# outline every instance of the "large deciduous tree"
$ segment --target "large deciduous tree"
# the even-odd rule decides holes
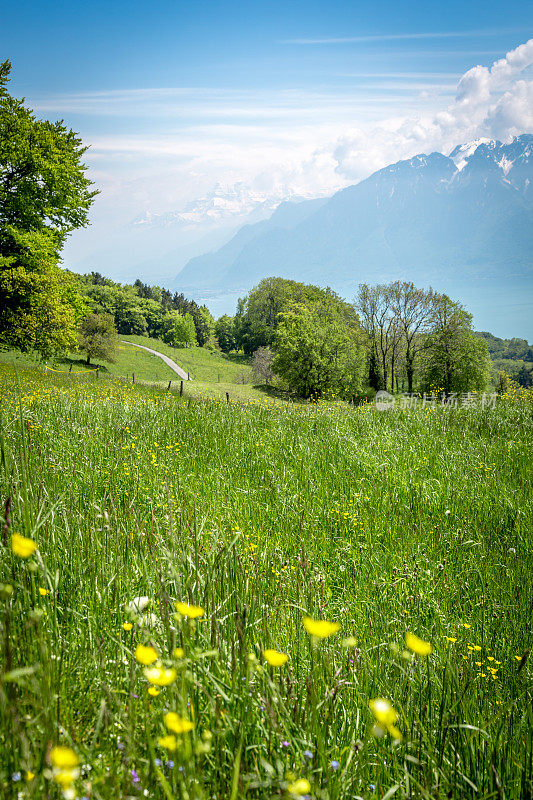
[[[459,302],[452,301],[447,295],[438,295],[433,301],[429,332],[425,340],[422,356],[422,386],[427,390],[443,390],[448,394],[452,392],[480,391],[486,388],[491,373],[491,364],[486,343],[483,339],[476,337],[471,328],[472,317]]]
[[[95,195],[81,160],[86,149],[75,133],[60,122],[39,121],[22,101],[11,97],[6,88],[11,69],[11,64],[7,61],[0,65],[0,309],[0,340],[5,344],[28,350],[32,349],[45,356],[62,351],[73,344],[75,327],[80,315],[80,302],[74,287],[62,274],[57,264],[61,248],[69,232],[88,223],[88,212]]]
[[[351,398],[360,391],[362,374],[365,358],[357,316],[349,305],[333,297],[325,297],[318,301],[306,304],[294,303],[281,313],[275,335],[273,347],[275,354],[272,366],[274,373],[280,376],[291,390],[305,398],[321,396],[328,392]]]
[[[85,306],[72,277],[57,266],[54,241],[48,232],[25,232],[12,228],[10,232],[13,242],[19,249],[18,257],[0,255],[0,341],[3,345],[26,351],[35,351],[45,358],[53,357],[77,346],[77,324],[84,312]]]
[[[91,358],[98,358],[103,359],[109,362],[113,362],[118,342],[117,332],[111,315],[107,314],[98,314],[92,313],[87,315],[82,319],[78,336],[78,345],[80,350],[86,354],[86,364],[90,366]]]
[[[397,328],[402,332],[405,356],[405,367],[409,393],[413,392],[413,383],[416,359],[424,345],[425,335],[429,329],[436,295],[431,288],[427,290],[419,289],[411,282],[404,282],[396,281],[389,286],[389,295],[393,312],[397,321]]]

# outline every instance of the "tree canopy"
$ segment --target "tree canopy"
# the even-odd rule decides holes
[[[0,67],[1,83],[0,100],[0,243],[3,249],[10,246],[12,239],[9,232],[13,227],[25,231],[51,231],[58,249],[70,231],[88,224],[88,211],[97,192],[91,189],[92,182],[85,176],[86,168],[81,160],[87,149],[76,134],[62,123],[37,119],[23,101],[12,97],[5,88],[11,69],[10,61],[6,61]]]
[[[6,88],[12,65],[6,60],[0,68],[0,342],[25,350],[35,350],[45,357],[74,345],[76,326],[83,311],[83,305],[72,281],[67,278],[58,266],[59,253],[66,237],[70,231],[88,224],[88,212],[96,192],[91,190],[91,182],[85,175],[86,167],[80,162],[86,149],[76,134],[61,123],[38,120],[22,101],[11,97]]]

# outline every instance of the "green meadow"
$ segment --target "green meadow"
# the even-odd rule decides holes
[[[394,798],[527,798],[533,795],[533,733],[531,645],[533,546],[533,397],[526,391],[508,393],[492,408],[448,408],[378,411],[374,407],[327,403],[298,405],[258,396],[245,403],[186,396],[116,378],[70,375],[1,363],[0,469],[3,535],[0,551],[0,797],[5,798],[155,798],[183,800],[295,798],[386,800]],[[190,368],[207,383],[215,355]]]
[[[123,335],[120,340],[113,362],[95,358],[88,367],[83,355],[78,352],[72,352],[66,357],[50,361],[48,367],[50,371],[55,370],[59,373],[85,374],[99,368],[99,377],[121,378],[132,381],[134,375],[136,383],[160,384],[163,388],[170,380],[174,389],[179,389],[180,377],[157,356],[127,344],[131,342],[151,348],[168,356],[190,374],[191,380],[185,387],[185,396],[224,399],[227,391],[231,399],[243,401],[268,398],[269,394],[254,385],[249,358],[238,354],[227,356],[216,350],[210,350],[198,347],[184,348],[171,347],[160,340],[147,337]],[[13,364],[41,368],[42,364],[37,356],[14,350],[0,350],[0,364]]]

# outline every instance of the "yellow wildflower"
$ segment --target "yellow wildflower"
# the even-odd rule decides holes
[[[46,596],[49,592],[49,590],[45,588],[41,587],[39,587],[38,590],[40,595],[42,596]]]
[[[401,733],[395,724],[398,719],[398,714],[389,701],[383,698],[376,698],[369,701],[369,706],[377,722],[373,730],[374,735],[379,737],[383,736],[386,729],[393,738],[398,740],[402,738]]]
[[[35,775],[36,774],[28,770],[27,770],[25,774],[25,780],[28,782],[30,782],[34,779]]]
[[[471,628],[471,624],[466,623],[462,623],[462,626],[467,629]]]
[[[176,750],[177,746],[177,741],[175,735],[167,735],[162,737],[158,738],[158,743],[160,746],[172,751]]]
[[[177,610],[182,616],[187,617],[191,619],[195,619],[204,615],[205,611],[202,607],[188,604],[181,602],[177,602],[176,605]]]
[[[73,768],[71,769],[59,769],[54,772],[54,780],[61,785],[64,789],[70,787],[73,782],[79,777],[80,772],[78,768]]]
[[[131,630],[133,626],[132,623],[128,622],[124,622],[122,626],[124,630],[125,631],[129,631]]]
[[[160,686],[168,686],[176,680],[177,674],[176,670],[173,668],[166,668],[159,666],[154,666],[152,667],[146,667],[143,672],[147,680],[151,683]]]
[[[279,652],[273,649],[266,649],[262,652],[267,662],[272,666],[276,667],[284,665],[288,659],[288,655],[284,653]]]
[[[55,746],[50,752],[50,761],[53,766],[59,769],[70,769],[76,767],[79,763],[78,756],[72,748],[65,746]]]
[[[409,632],[407,632],[405,636],[405,643],[408,648],[413,652],[419,655],[424,656],[431,654],[433,648],[431,644],[423,640],[414,634]]]
[[[311,791],[311,786],[308,780],[304,778],[302,778],[293,782],[288,785],[287,790],[289,793],[295,796],[302,796],[307,794]]]
[[[446,636],[445,638],[451,643],[453,643],[457,642],[457,638],[455,637],[450,637]]]
[[[181,717],[176,712],[169,712],[165,715],[164,720],[167,728],[175,733],[179,734],[188,732],[194,729],[194,723]]]
[[[184,649],[180,647],[178,647],[173,650],[173,655],[176,659],[180,659],[184,657],[185,653]]]
[[[153,647],[140,644],[136,646],[135,655],[138,662],[144,665],[149,665],[156,661],[158,657],[157,651]]]
[[[327,638],[336,633],[340,628],[340,624],[336,622],[332,622],[325,620],[315,620],[311,617],[305,616],[303,619],[303,623],[306,630],[309,634],[318,638]]]
[[[11,547],[13,552],[18,556],[25,559],[31,556],[37,548],[36,542],[19,534],[16,533],[11,536]]]
[[[400,731],[397,727],[393,725],[388,725],[387,729],[389,733],[393,738],[397,740],[401,740],[402,739],[402,735]]]
[[[394,724],[398,719],[398,714],[389,701],[383,698],[376,698],[369,701],[369,706],[376,720],[386,726]]]
[[[160,690],[159,690],[154,686],[150,686],[148,689],[148,694],[154,697],[158,696],[160,694]]]

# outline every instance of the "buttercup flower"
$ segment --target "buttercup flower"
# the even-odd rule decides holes
[[[178,647],[174,649],[173,654],[174,658],[179,659],[183,658],[185,654],[184,648]]]
[[[336,622],[332,622],[325,620],[315,620],[312,618],[307,616],[303,618],[303,623],[306,630],[309,634],[318,638],[327,638],[336,633],[340,628],[340,624]]]
[[[152,667],[146,667],[143,672],[148,681],[153,684],[160,686],[168,686],[176,680],[177,674],[176,670],[172,668],[167,669],[159,666],[154,666]]]
[[[291,794],[297,796],[302,796],[307,794],[311,791],[311,786],[308,780],[304,778],[301,778],[289,784],[287,791]]]
[[[53,769],[53,780],[61,786],[65,798],[75,797],[72,785],[80,775],[80,771],[78,766],[79,762],[78,756],[72,748],[65,746],[55,746],[50,752],[50,759]]]
[[[395,724],[398,719],[398,714],[389,701],[383,698],[376,698],[369,701],[369,706],[378,724],[373,731],[376,736],[384,736],[385,730],[396,739],[401,739],[401,733]]]
[[[25,559],[30,557],[34,553],[37,548],[37,544],[32,540],[17,533],[14,533],[11,538],[11,547],[13,552],[18,556]]]
[[[176,750],[177,746],[177,738],[173,735],[167,735],[162,737],[158,738],[158,743],[160,746],[172,751]]]
[[[408,648],[413,652],[417,654],[422,656],[426,656],[430,654],[433,649],[431,644],[421,639],[413,633],[408,632],[405,636],[405,643]]]
[[[60,768],[75,768],[79,763],[78,756],[72,748],[64,746],[55,746],[50,752],[50,761],[53,767]]]
[[[122,626],[125,631],[129,631],[131,630],[133,626],[132,623],[126,622],[124,622]]]
[[[177,611],[183,616],[191,619],[195,619],[204,615],[205,611],[202,607],[188,604],[181,602],[177,602],[176,607]]]
[[[181,717],[176,712],[169,712],[165,715],[164,720],[167,728],[175,733],[180,734],[188,732],[194,729],[194,723]]]
[[[136,646],[135,655],[138,662],[144,665],[149,665],[156,661],[158,657],[157,651],[153,647],[140,644]]]
[[[284,653],[279,652],[273,649],[266,649],[262,652],[264,656],[269,665],[277,667],[281,666],[286,663],[288,659],[288,655]]]
[[[40,595],[42,596],[46,596],[49,592],[49,590],[43,587],[39,587],[38,590]]]

